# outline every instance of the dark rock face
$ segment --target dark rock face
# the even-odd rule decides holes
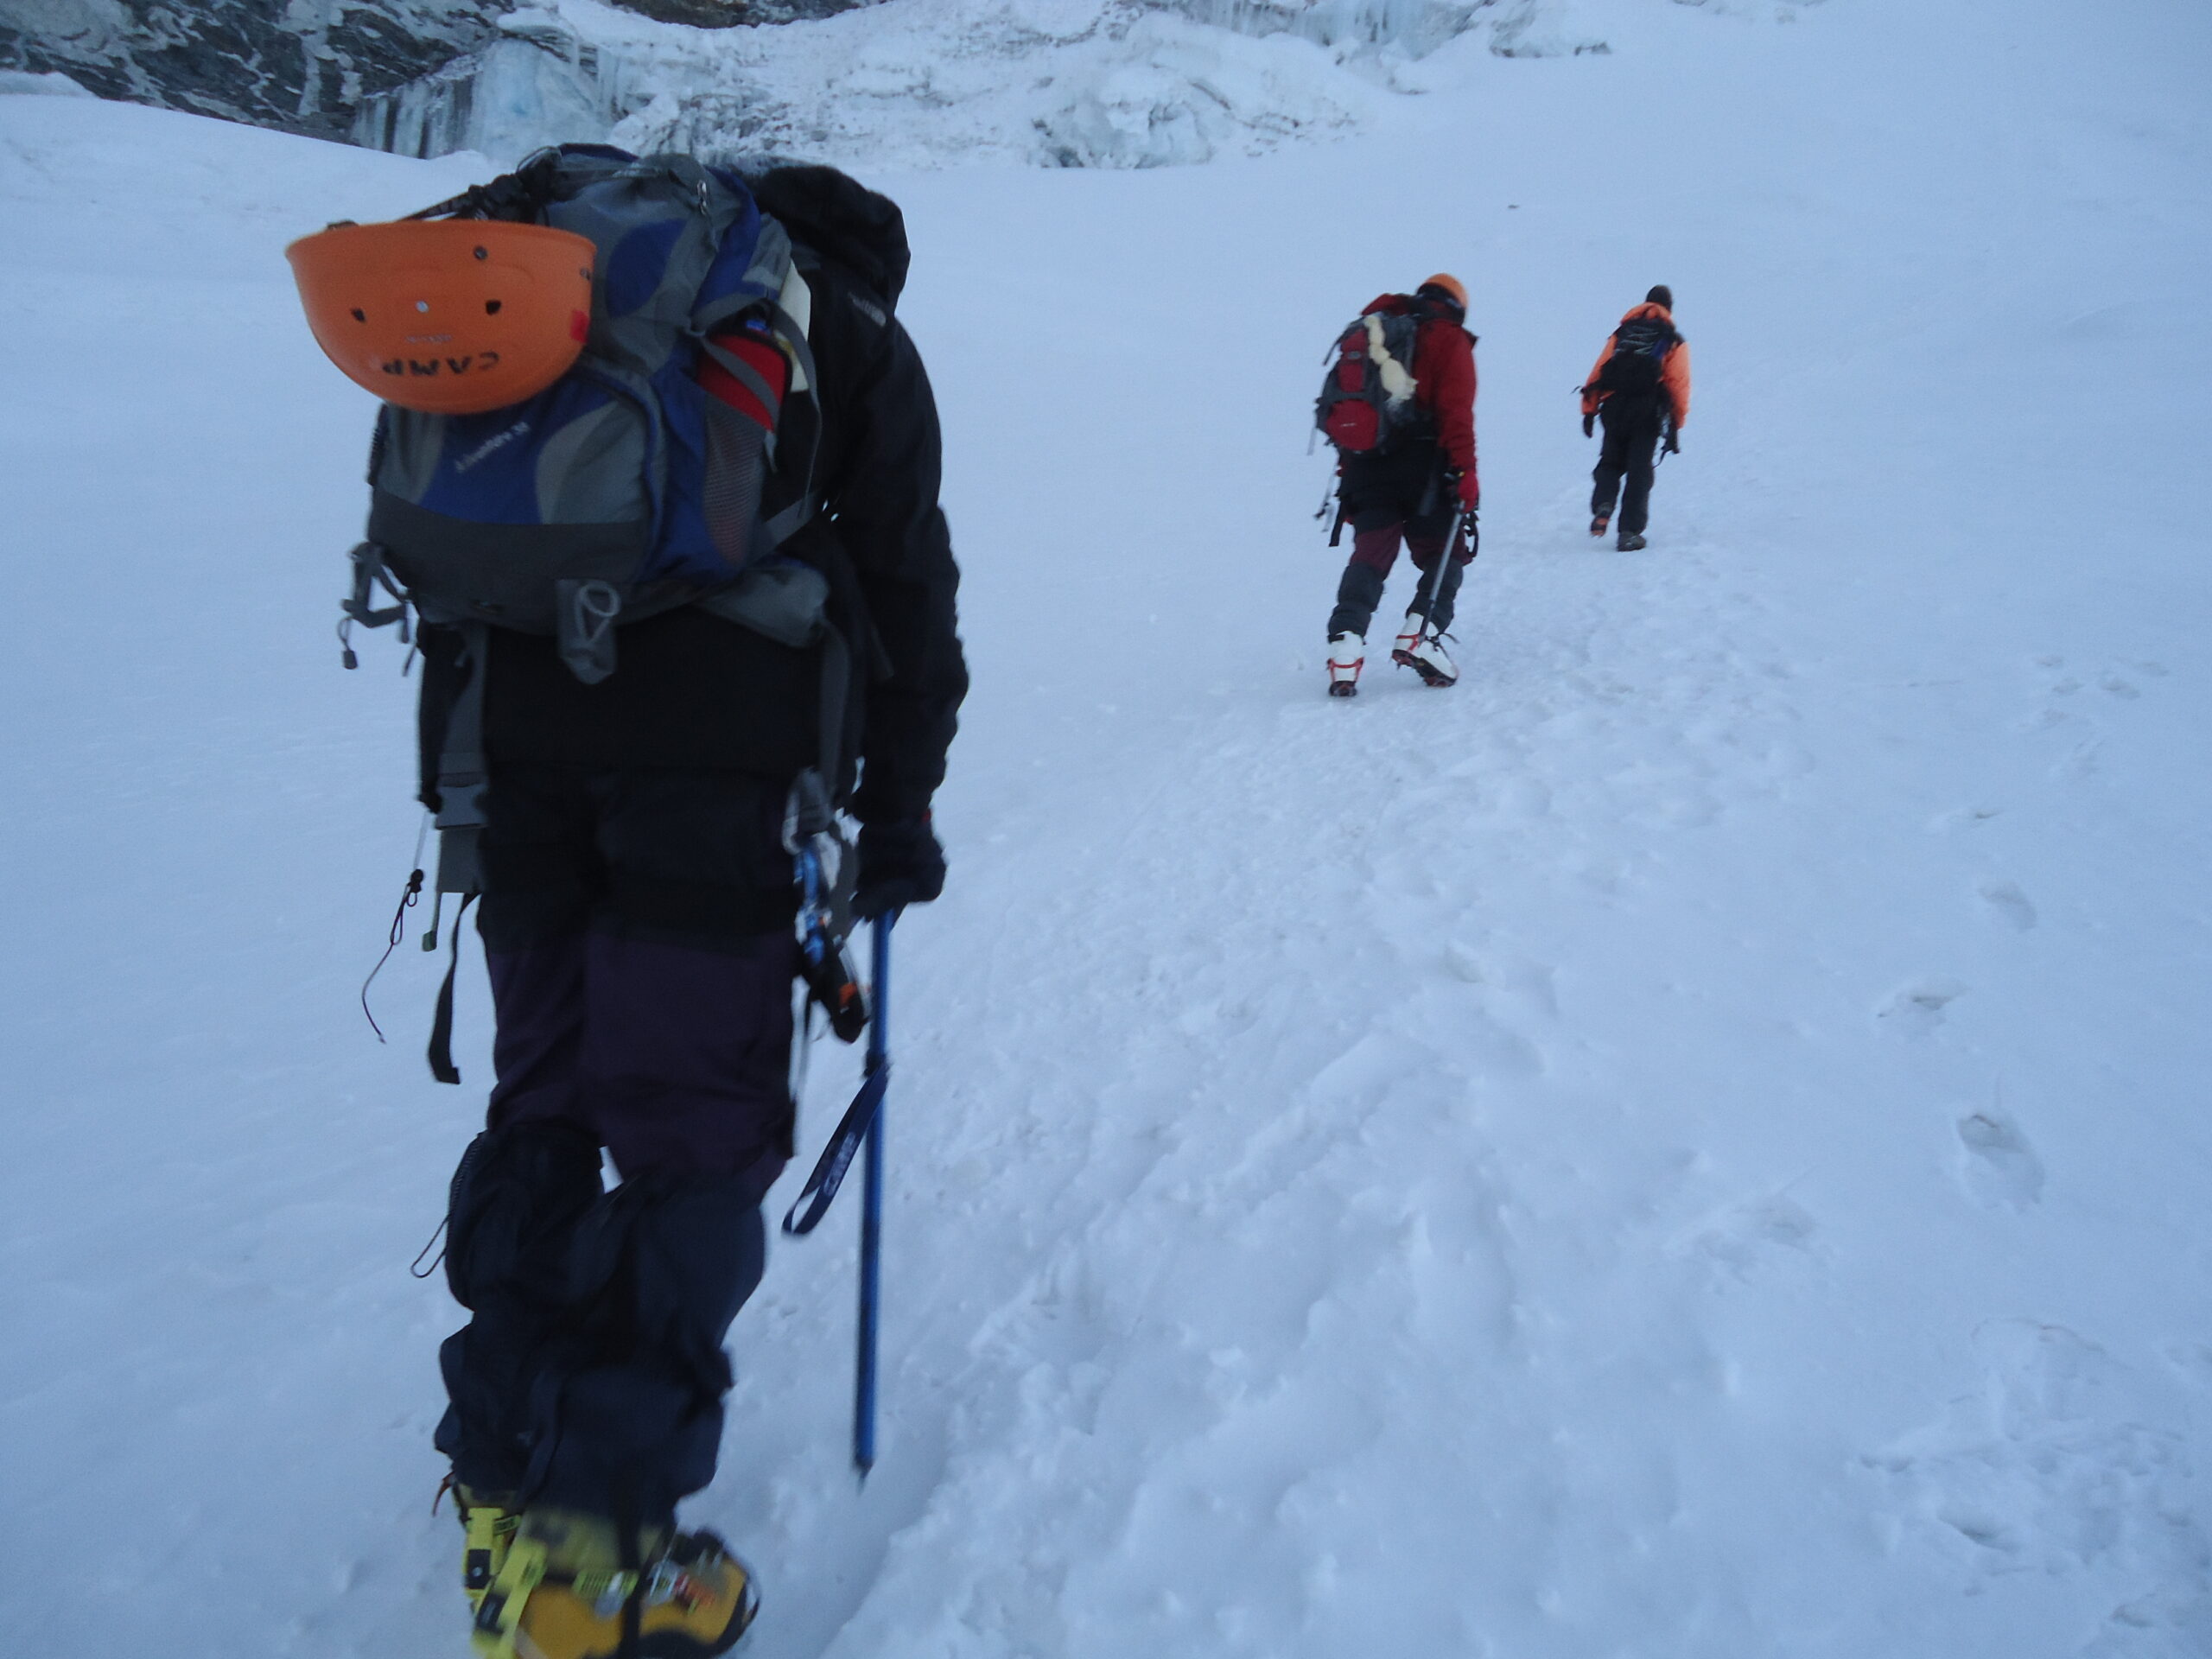
[[[772,24],[826,17],[880,0],[609,0],[610,3],[658,21],[704,28],[726,28],[743,24]]]
[[[360,99],[428,73],[491,35],[505,0],[0,0],[0,67],[61,72],[100,95],[323,137],[341,137]]]
[[[743,0],[615,0],[629,10],[661,22],[704,28],[726,28],[757,21]]]
[[[499,18],[516,0],[0,0],[0,68],[63,73],[99,95],[326,137],[345,137],[364,100],[429,74],[495,37]],[[869,0],[627,0],[628,9],[664,21],[710,28],[826,16]]]
[[[747,22],[770,24],[796,21],[817,20],[873,3],[880,3],[880,0],[749,0]],[[631,4],[629,0],[613,0],[630,10],[643,10],[642,5]]]

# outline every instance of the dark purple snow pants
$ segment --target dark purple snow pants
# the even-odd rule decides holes
[[[1327,623],[1330,635],[1350,632],[1363,639],[1400,551],[1401,536],[1422,580],[1409,601],[1409,612],[1422,608],[1423,597],[1429,594],[1427,578],[1444,555],[1449,520],[1441,530],[1414,522],[1396,522],[1355,531],[1354,550],[1340,581],[1336,605]],[[1472,551],[1455,555],[1445,566],[1427,608],[1440,632],[1447,629],[1455,613],[1457,594]]]
[[[533,768],[495,773],[489,797],[480,912],[498,1023],[488,1123],[455,1172],[449,1210],[448,1279],[473,1318],[441,1351],[450,1404],[436,1438],[464,1485],[647,1525],[666,1524],[678,1499],[712,1479],[730,1375],[721,1341],[765,1264],[761,1198],[790,1156],[792,944],[789,861],[778,843],[783,791],[765,780],[710,772],[585,772]],[[601,1147],[621,1179],[603,1192]]]
[[[1354,530],[1354,550],[1343,573],[1327,627],[1328,635],[1350,632],[1364,639],[1401,549],[1402,537],[1423,579],[1416,588],[1408,608],[1430,613],[1440,632],[1452,622],[1465,564],[1474,557],[1474,525],[1467,524],[1465,549],[1446,563],[1429,604],[1427,578],[1442,556],[1454,519],[1455,499],[1445,482],[1442,457],[1433,443],[1416,443],[1378,455],[1350,458],[1344,463],[1339,499],[1344,518]]]

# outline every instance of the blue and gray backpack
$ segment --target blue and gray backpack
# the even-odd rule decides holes
[[[812,302],[785,227],[761,212],[741,177],[680,154],[633,156],[607,146],[570,144],[540,152],[515,171],[413,216],[522,219],[582,234],[596,245],[588,335],[574,366],[544,391],[505,409],[445,416],[384,405],[367,468],[372,500],[340,630],[346,667],[355,666],[351,626],[407,626],[408,613],[461,632],[462,683],[448,715],[437,769],[438,895],[475,893],[486,773],[481,721],[491,626],[551,637],[578,679],[594,684],[615,671],[620,626],[694,604],[791,646],[823,646],[822,764],[794,792],[794,845],[817,845],[831,868],[840,861],[821,841],[836,834],[830,805],[850,658],[826,613],[830,583],[819,570],[779,550],[815,508],[812,462],[821,422],[807,334]],[[737,382],[766,420],[753,419],[702,388],[697,376],[709,360]],[[450,1021],[450,979],[433,1039],[433,1068],[450,1073],[442,1036]]]
[[[556,637],[564,662],[588,683],[613,671],[618,626],[699,601],[745,611],[730,589],[785,589],[783,606],[753,607],[773,632],[812,631],[788,601],[822,590],[777,561],[776,550],[810,512],[815,377],[806,338],[810,298],[783,226],[760,213],[741,179],[681,154],[636,157],[605,146],[569,145],[540,153],[519,170],[416,215],[525,219],[587,236],[597,246],[589,334],[576,365],[549,389],[516,405],[477,415],[433,415],[387,405],[380,412],[368,471],[372,496],[366,540],[357,550],[348,620],[374,626],[401,619],[369,601],[378,583],[432,623],[495,626]],[[738,330],[772,343],[789,361],[789,398],[714,337]],[[770,415],[766,429],[701,389],[696,375],[708,359],[735,378]],[[783,511],[762,517],[763,486],[771,470],[791,483]]]

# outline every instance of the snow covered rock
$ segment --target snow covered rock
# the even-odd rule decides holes
[[[573,112],[550,83],[534,101],[524,83],[555,72],[504,50],[494,25],[513,0],[0,0],[0,67],[13,73],[62,73],[96,94],[327,137],[346,133],[367,101],[426,77],[434,88],[481,78],[475,98],[507,108],[523,100],[557,126]],[[715,29],[826,16],[869,0],[632,0],[638,12],[665,22]],[[493,48],[481,60],[470,55],[481,46]],[[386,118],[387,131],[406,130]]]
[[[18,71],[59,72],[99,95],[320,136],[341,134],[362,98],[429,73],[489,37],[504,0],[199,0],[189,5],[162,4],[157,0],[0,0],[0,63]]]
[[[0,72],[0,95],[57,96],[88,98],[95,96],[68,76],[59,72],[42,73],[11,70]]]

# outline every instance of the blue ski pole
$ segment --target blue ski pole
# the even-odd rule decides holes
[[[860,1255],[858,1335],[853,1445],[854,1463],[863,1481],[875,1461],[878,1319],[880,1308],[880,1249],[881,1231],[883,1100],[888,1073],[887,998],[891,933],[899,912],[893,911],[874,920],[873,940],[873,1018],[865,1065],[866,1077],[875,1085],[876,1102],[866,1128],[863,1155],[863,1198]]]
[[[891,931],[899,912],[893,911],[874,923],[872,1006],[862,1084],[782,1224],[785,1233],[799,1236],[811,1232],[825,1215],[856,1155],[862,1155],[863,1195],[853,1448],[855,1465],[864,1479],[874,1462],[877,1336],[880,1299],[880,1252],[882,1185],[880,1114],[890,1072],[887,1026]]]

